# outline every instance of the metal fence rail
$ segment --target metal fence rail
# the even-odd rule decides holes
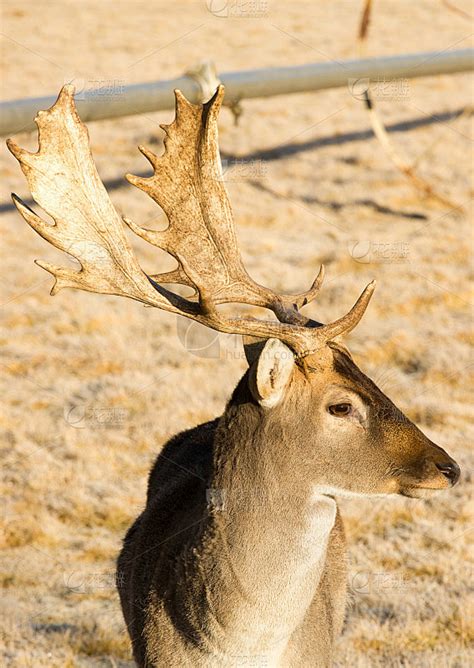
[[[470,71],[474,69],[474,49],[466,49],[444,52],[429,52],[386,57],[325,63],[317,63],[300,66],[269,68],[219,74],[219,79],[226,87],[226,105],[244,99],[312,91],[347,86],[360,79],[381,80],[385,81]],[[202,101],[203,90],[198,78],[192,75],[186,75],[175,79],[123,86],[116,94],[104,96],[85,90],[76,100],[79,113],[84,121],[100,120],[170,109],[174,107],[174,89],[179,88],[192,102]],[[7,135],[35,129],[33,120],[38,110],[48,108],[55,102],[56,96],[49,96],[0,102],[0,135]]]

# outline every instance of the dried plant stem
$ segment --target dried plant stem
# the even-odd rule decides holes
[[[453,3],[452,3],[448,0],[442,0],[442,3],[446,8],[455,13],[470,21],[474,18],[472,14],[470,14],[462,9],[458,7]]]
[[[426,196],[436,200],[450,208],[455,208],[462,211],[461,207],[448,198],[436,192],[431,184],[416,173],[415,165],[411,165],[405,161],[393,144],[382,121],[377,111],[373,106],[373,100],[371,100],[367,90],[366,97],[366,105],[368,110],[372,128],[375,135],[387,155],[392,162],[406,177],[410,179],[414,186]]]
[[[437,192],[433,186],[416,172],[416,163],[411,164],[404,158],[400,154],[390,137],[376,107],[374,99],[370,92],[370,83],[364,94],[365,104],[368,111],[372,129],[386,154],[397,169],[408,178],[416,189],[423,193],[424,196],[433,199],[446,206],[462,211],[462,207],[443,195]],[[371,18],[372,4],[372,0],[365,0],[358,31],[358,48],[361,58],[366,54],[366,48]]]

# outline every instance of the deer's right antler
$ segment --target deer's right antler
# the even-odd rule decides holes
[[[176,96],[176,118],[172,124],[164,127],[166,134],[164,155],[159,158],[145,148],[139,148],[154,166],[154,175],[147,179],[129,176],[129,181],[146,192],[163,208],[169,219],[169,228],[160,232],[143,229],[126,219],[126,223],[137,235],[173,255],[178,263],[177,269],[148,277],[140,267],[127,240],[123,224],[112,204],[98,174],[90,152],[88,134],[75,109],[73,85],[65,85],[51,110],[39,112],[36,121],[39,131],[39,151],[33,154],[21,149],[11,139],[7,142],[9,149],[19,161],[35,200],[55,221],[54,226],[45,222],[14,194],[13,199],[22,217],[46,240],[79,260],[82,268],[78,272],[42,262],[37,263],[55,276],[52,294],[65,287],[130,297],[148,305],[183,315],[219,331],[265,338],[274,337],[286,342],[299,356],[315,350],[337,336],[351,330],[360,320],[372,295],[374,283],[369,284],[349,313],[333,323],[325,325],[308,320],[298,310],[315,298],[323,278],[323,267],[308,292],[298,295],[280,295],[254,282],[244,268],[237,245],[230,206],[223,182],[217,138],[217,116],[225,92],[221,85],[211,100],[202,106],[191,105],[178,90]],[[222,316],[217,307],[224,303],[243,303],[264,307],[274,312],[280,322],[259,319]],[[194,289],[196,297],[187,299],[163,287],[168,283],[181,283]]]

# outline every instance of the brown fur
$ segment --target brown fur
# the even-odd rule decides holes
[[[357,494],[400,493],[415,496],[414,489],[425,484],[436,489],[450,486],[435,464],[452,461],[442,449],[430,442],[356,366],[345,349],[333,343],[316,354],[297,362],[282,401],[269,411],[261,407],[249,388],[249,371],[242,377],[222,417],[176,436],[167,443],[150,473],[146,508],[128,532],[118,563],[121,602],[138,666],[220,666],[255,665],[330,666],[333,643],[342,628],[346,600],[345,543],[341,519],[331,496],[323,494],[325,485]],[[324,402],[328,387],[335,383],[359,394],[368,410],[366,425],[353,433],[335,438],[327,432]],[[312,510],[310,498],[320,486],[322,490]],[[318,561],[320,543],[327,539],[327,547]],[[323,526],[331,527],[326,537]]]

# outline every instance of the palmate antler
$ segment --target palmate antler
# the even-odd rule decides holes
[[[80,272],[37,262],[56,277],[52,295],[65,286],[94,292],[126,296],[155,307],[191,318],[218,331],[264,338],[277,337],[301,355],[317,349],[328,341],[353,329],[363,315],[374,289],[374,283],[369,284],[349,313],[331,324],[321,325],[304,317],[298,310],[317,296],[323,277],[322,267],[310,290],[300,295],[280,295],[254,282],[244,268],[237,245],[231,210],[223,182],[217,135],[217,118],[224,94],[224,87],[220,86],[211,100],[202,106],[192,105],[176,90],[176,116],[172,124],[165,126],[165,153],[159,158],[145,148],[139,147],[155,169],[153,177],[144,178],[128,175],[128,180],[151,196],[164,209],[170,223],[165,231],[146,230],[124,218],[128,226],[140,237],[171,254],[177,261],[178,267],[170,272],[147,276],[141,269],[125,235],[125,227],[113,206],[96,170],[90,151],[88,133],[75,110],[73,85],[65,85],[52,109],[39,112],[36,121],[39,131],[39,151],[31,153],[20,148],[10,139],[6,144],[19,161],[35,200],[55,221],[54,225],[46,223],[14,194],[13,201],[24,219],[47,241],[76,258],[81,264]],[[279,322],[246,317],[224,317],[217,308],[222,303],[244,303],[267,308],[274,312]],[[195,289],[195,298],[186,299],[164,287],[168,283],[179,283]]]

